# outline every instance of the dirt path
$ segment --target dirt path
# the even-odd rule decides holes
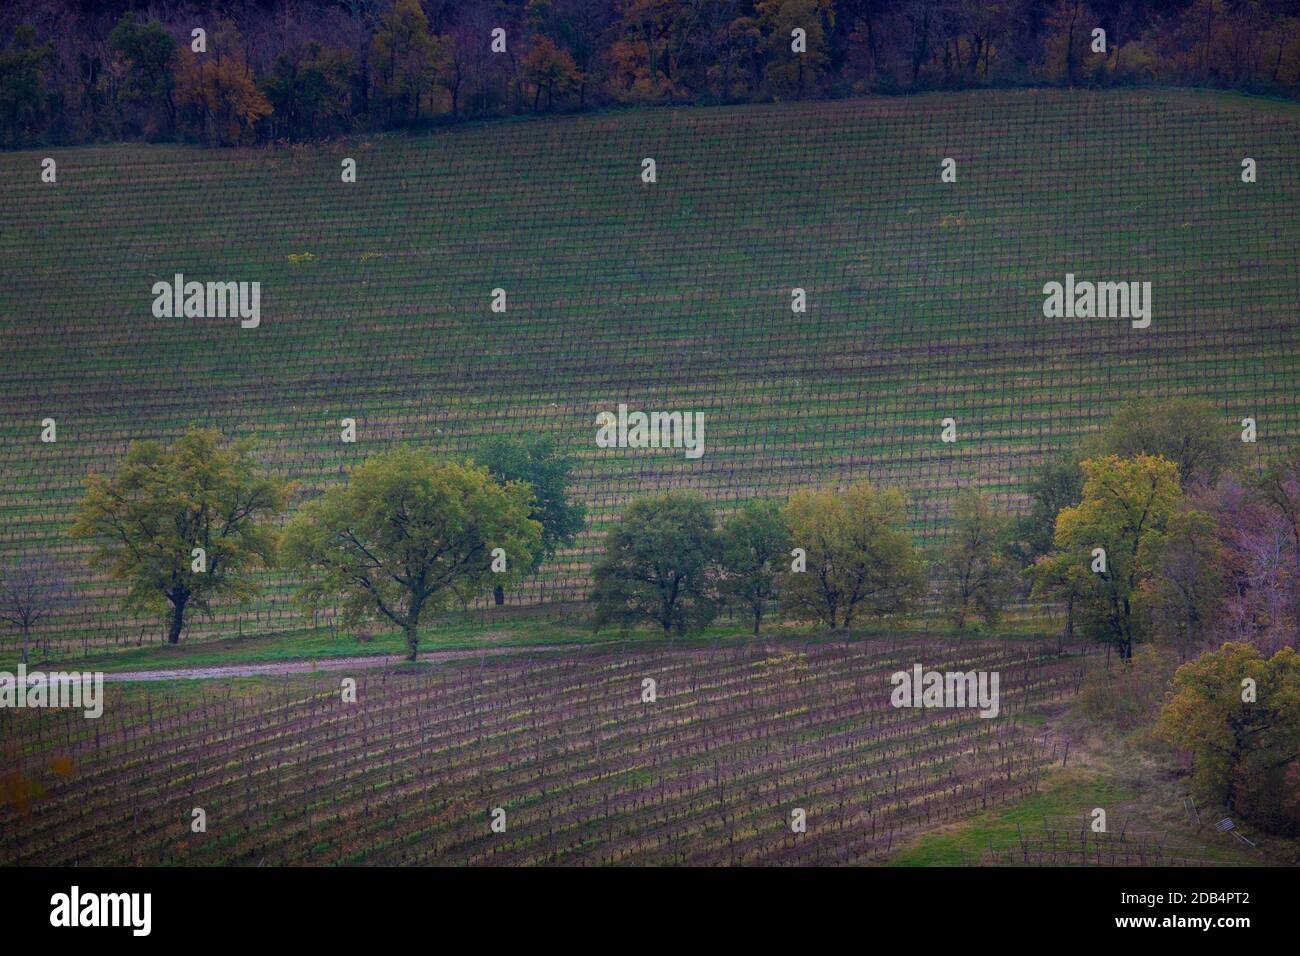
[[[405,655],[392,654],[284,660],[256,663],[183,667],[164,669],[104,672],[105,682],[121,682],[199,679],[222,679],[360,669],[387,668],[405,662]],[[434,663],[523,653],[571,650],[597,646],[601,644],[541,644],[486,648],[431,651],[418,654],[419,661]]]

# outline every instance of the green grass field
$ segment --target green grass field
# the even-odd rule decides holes
[[[1204,396],[1230,420],[1258,419],[1261,456],[1300,436],[1296,305],[1300,300],[1300,110],[1293,104],[1190,91],[1065,92],[1036,90],[707,109],[669,109],[502,122],[293,150],[220,151],[170,146],[113,146],[0,155],[6,193],[0,208],[0,476],[0,557],[54,549],[67,555],[79,599],[47,631],[55,656],[160,640],[162,626],[121,613],[113,586],[89,573],[65,532],[88,470],[110,468],[135,438],[173,438],[191,421],[256,439],[266,465],[314,494],[366,455],[403,441],[462,456],[492,433],[548,432],[581,458],[577,489],[592,513],[587,533],[532,583],[509,595],[511,605],[568,602],[581,593],[602,525],[633,495],[674,486],[696,487],[721,504],[862,477],[910,489],[912,526],[927,544],[941,539],[956,489],[980,485],[1014,509],[1025,470],[1138,396]],[[622,401],[635,408],[704,412],[706,454],[694,462],[673,451],[597,449],[594,416]],[[180,272],[190,279],[261,281],[262,326],[244,331],[236,319],[154,319],[151,284]],[[1044,319],[1042,285],[1065,277],[1153,283],[1153,325],[1136,331],[1124,319]],[[194,622],[186,640],[290,630],[312,624],[290,607],[287,582],[270,575],[262,599]],[[40,159],[58,159],[58,184],[39,182]],[[1259,182],[1240,183],[1242,157],[1258,160]],[[957,419],[958,442],[939,442],[941,418]],[[339,182],[342,158],[358,159],[357,183]],[[791,313],[790,289],[807,289],[808,313]],[[340,442],[341,418],[357,419],[358,443]],[[658,183],[640,182],[642,158],[657,159]],[[58,442],[40,443],[43,418],[58,420]],[[958,160],[957,183],[939,181],[944,157]],[[488,310],[496,287],[509,295],[505,315]]]

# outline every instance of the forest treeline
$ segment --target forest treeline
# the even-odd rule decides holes
[[[9,148],[122,140],[186,140],[215,146],[309,140],[475,117],[579,110],[628,104],[714,104],[995,86],[1169,83],[1295,96],[1300,93],[1300,0],[701,0],[269,0],[241,3],[98,0],[32,0],[0,10],[0,143]]]

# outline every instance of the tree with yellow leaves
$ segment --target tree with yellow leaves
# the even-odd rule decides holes
[[[767,82],[774,90],[802,96],[807,88],[817,85],[828,68],[827,37],[835,22],[834,4],[828,0],[760,0],[756,9],[760,26],[767,36],[771,58],[765,72]]]
[[[375,90],[388,122],[403,121],[413,124],[419,121],[424,97],[434,89],[435,82],[444,65],[445,52],[438,38],[430,34],[428,21],[418,0],[399,0],[384,18],[372,39],[371,56]]]
[[[1179,668],[1174,677],[1172,691],[1159,719],[1158,734],[1176,747],[1191,752],[1194,763],[1193,783],[1204,798],[1218,802],[1273,832],[1292,833],[1300,831],[1300,817],[1293,788],[1298,780],[1294,771],[1300,764],[1300,654],[1286,647],[1267,660],[1255,646],[1232,642]]]
[[[577,86],[580,80],[580,72],[569,52],[559,47],[550,38],[542,37],[525,56],[522,64],[525,80],[534,86],[533,110],[538,113],[542,96],[545,92],[547,111],[551,109],[555,93],[562,94]]]
[[[231,21],[222,20],[205,53],[196,53],[186,46],[178,51],[176,71],[176,100],[183,125],[192,133],[214,146],[237,145],[250,139],[257,123],[274,112],[270,102],[258,86],[242,49],[242,38]]]
[[[425,451],[405,445],[367,459],[350,474],[346,485],[336,485],[298,511],[283,530],[279,551],[287,567],[303,579],[297,601],[308,608],[341,604],[345,621],[354,625],[373,618],[403,629],[410,661],[416,660],[422,616],[457,603],[463,606],[498,585],[510,585],[531,572],[542,542],[542,524],[529,517],[535,505],[533,488],[524,482],[498,483],[485,468],[470,463],[441,461]]]
[[[906,498],[898,489],[877,489],[864,480],[840,494],[832,489],[795,492],[784,509],[792,546],[805,550],[806,569],[784,575],[783,603],[792,611],[811,613],[832,629],[849,626],[862,614],[884,615],[909,610],[925,591],[923,564],[905,527]]]
[[[209,610],[211,600],[219,594],[243,599],[258,593],[250,571],[273,561],[276,536],[269,519],[283,511],[292,485],[260,473],[247,440],[224,446],[218,430],[192,428],[169,449],[155,440],[133,443],[121,468],[112,477],[92,473],[71,535],[96,543],[91,561],[104,566],[109,576],[127,585],[127,604],[157,613],[169,620],[168,642],[179,642],[188,609]]]
[[[1184,500],[1176,464],[1158,456],[1139,455],[1129,459],[1110,456],[1083,461],[1084,483],[1081,503],[1062,510],[1057,517],[1052,551],[1035,565],[1036,594],[1072,595],[1082,628],[1092,638],[1115,647],[1123,660],[1131,658],[1134,644],[1142,637],[1136,602],[1141,586],[1158,566],[1168,524]]]
[[[1071,86],[1093,74],[1106,63],[1103,55],[1091,53],[1091,30],[1098,26],[1097,18],[1084,0],[1060,0],[1048,14],[1044,23],[1043,58],[1042,71],[1049,80]]]

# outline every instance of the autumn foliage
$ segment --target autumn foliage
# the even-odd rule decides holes
[[[97,13],[72,0],[34,0],[0,12],[0,142],[10,145],[179,135],[214,146],[274,139],[308,139],[357,131],[413,126],[452,118],[582,109],[617,104],[716,103],[838,97],[869,93],[1037,84],[1081,86],[1152,83],[1209,86],[1286,95],[1300,93],[1300,16],[1259,3],[1197,0],[1135,6],[1104,0],[1029,0],[991,3],[962,0],[516,0],[454,4],[431,0],[269,2],[238,7],[152,5],[148,21],[105,3]],[[206,51],[195,51],[191,35],[197,21],[209,36]]]
[[[1267,658],[1256,648],[1245,644],[1228,644],[1181,667],[1174,676],[1172,693],[1158,724],[1159,734],[1179,748],[1191,752],[1194,762],[1194,783],[1204,797],[1223,804],[1275,832],[1300,834],[1300,814],[1295,790],[1297,762],[1300,758],[1300,654],[1288,647]]]

